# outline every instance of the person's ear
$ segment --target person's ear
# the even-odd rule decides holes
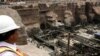
[[[8,40],[13,43],[13,42],[17,42],[16,41],[15,33],[13,33],[9,38]]]
[[[13,33],[9,38],[10,41],[13,41],[14,37]]]

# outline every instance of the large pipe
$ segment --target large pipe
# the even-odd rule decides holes
[[[51,44],[47,42],[43,39],[39,37],[35,36],[34,35],[34,39],[41,43],[45,43],[43,44],[45,45],[51,49],[54,50],[54,46],[56,45],[52,44]]]

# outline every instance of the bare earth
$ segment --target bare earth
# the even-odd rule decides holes
[[[48,51],[44,49],[37,48],[33,43],[30,43],[26,45],[18,45],[18,48],[22,50],[22,51],[26,53],[30,56],[50,56]]]

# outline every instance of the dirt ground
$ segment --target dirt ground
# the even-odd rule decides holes
[[[18,48],[22,50],[22,51],[26,53],[30,56],[50,56],[49,53],[49,51],[45,49],[41,49],[36,47],[33,43],[29,43],[26,45],[18,45]]]

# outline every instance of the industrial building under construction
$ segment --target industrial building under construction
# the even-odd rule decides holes
[[[19,28],[20,33],[20,37],[18,41],[17,42],[18,46],[28,53],[29,55],[30,56],[40,56],[40,55],[34,55],[35,52],[31,52],[32,50],[32,49],[27,49],[25,46],[26,45],[29,47],[27,48],[31,48],[35,46],[36,48],[41,49],[46,51],[48,52],[41,53],[41,55],[42,56],[100,56],[100,0],[0,0],[0,15],[7,15],[11,16],[15,20],[18,25],[22,26],[20,30]],[[28,46],[28,44],[29,44],[31,45]],[[40,51],[35,51],[38,52]],[[24,49],[26,48],[26,50]],[[29,52],[27,52],[28,50]],[[42,52],[41,50],[40,52]],[[45,55],[46,54],[48,55]]]

